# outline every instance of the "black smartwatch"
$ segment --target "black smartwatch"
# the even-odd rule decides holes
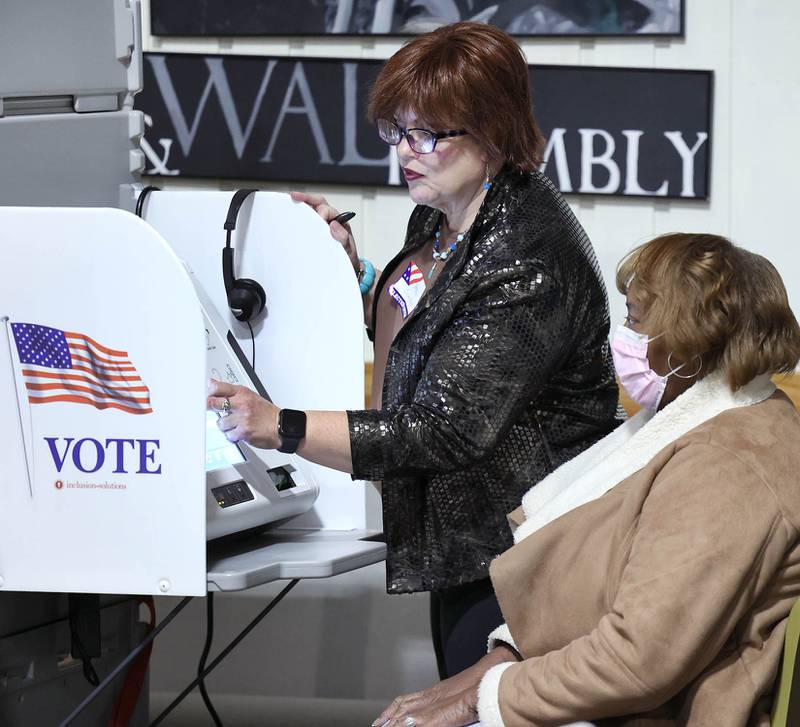
[[[278,451],[284,453],[295,453],[301,441],[306,436],[306,422],[307,418],[305,412],[292,409],[283,409],[279,411],[278,424],[278,434],[281,440],[281,444],[278,448]]]

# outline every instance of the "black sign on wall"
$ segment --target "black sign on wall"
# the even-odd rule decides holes
[[[366,185],[399,185],[404,183],[395,159],[364,115],[369,90],[382,61],[145,53],[145,90],[136,97],[136,107],[145,113],[146,135],[141,144],[147,158],[146,174],[306,183],[340,183]],[[576,67],[529,65],[537,120],[547,138],[544,170],[564,193],[695,198],[708,198],[709,183],[713,73],[706,71]]]

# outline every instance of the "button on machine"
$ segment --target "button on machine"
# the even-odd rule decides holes
[[[245,482],[241,481],[231,483],[214,488],[211,491],[220,507],[225,508],[244,502],[254,500],[254,496],[252,492]]]

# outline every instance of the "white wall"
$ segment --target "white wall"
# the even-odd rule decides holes
[[[732,237],[734,241],[769,257],[783,274],[794,309],[800,311],[800,284],[794,220],[800,191],[795,167],[800,163],[798,124],[800,117],[800,83],[796,31],[800,24],[800,4],[793,0],[686,0],[686,39],[526,40],[521,42],[530,63],[708,69],[715,71],[710,201],[694,201],[571,197],[570,202],[595,245],[610,291],[613,316],[622,318],[622,299],[613,290],[613,269],[622,254],[638,243],[667,231],[707,231]],[[436,678],[429,644],[425,596],[389,597],[383,593],[383,568],[374,565],[363,572],[316,583],[303,583],[231,657],[210,682],[211,689],[222,692],[382,698],[424,686]],[[363,254],[381,266],[402,243],[406,220],[412,206],[403,190],[314,186],[336,206],[359,213],[351,223]],[[398,40],[320,39],[166,40],[145,36],[145,51],[386,58],[399,46]],[[202,642],[201,603],[160,638],[154,653],[153,689],[177,689],[188,681]],[[220,628],[233,633],[234,624],[258,610],[270,588],[218,599]],[[168,185],[206,186],[210,183],[177,180]],[[144,29],[149,28],[148,3],[144,2]],[[232,189],[239,185],[228,182],[216,186]],[[265,188],[280,189],[284,186],[265,184]]]

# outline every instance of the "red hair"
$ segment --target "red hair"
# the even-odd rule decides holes
[[[492,25],[470,22],[462,22],[445,26],[415,38],[400,49],[383,66],[372,88],[369,107],[370,120],[391,119],[401,110],[412,109],[436,130],[464,128],[475,137],[491,158],[523,171],[534,170],[540,163],[544,139],[534,118],[527,64],[521,49],[509,34]]]

